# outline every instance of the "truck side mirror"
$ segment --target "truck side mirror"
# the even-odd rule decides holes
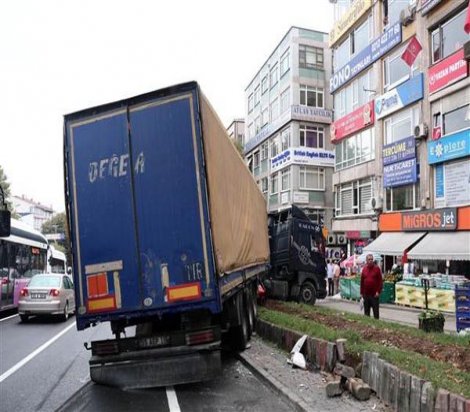
[[[0,237],[6,237],[10,236],[11,230],[11,215],[10,211],[6,210],[0,210]]]

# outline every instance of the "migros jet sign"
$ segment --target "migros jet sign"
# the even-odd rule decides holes
[[[439,231],[456,230],[457,226],[457,208],[445,208],[441,209],[437,209],[419,212],[402,213],[402,231]]]

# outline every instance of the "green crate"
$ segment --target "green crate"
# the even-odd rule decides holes
[[[350,299],[351,297],[351,279],[344,278],[340,278],[339,281],[340,296],[343,298]]]
[[[395,301],[395,284],[392,282],[384,282],[382,292],[380,296],[380,303],[394,303]]]

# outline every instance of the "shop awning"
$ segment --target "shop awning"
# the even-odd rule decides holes
[[[373,242],[366,246],[363,250],[364,253],[376,253],[382,255],[399,256],[404,254],[405,250],[425,236],[426,232],[387,232],[379,235]]]
[[[470,231],[462,231],[460,232],[451,232],[439,233],[435,232],[429,233],[424,239],[408,252],[408,258],[420,260],[470,260]]]

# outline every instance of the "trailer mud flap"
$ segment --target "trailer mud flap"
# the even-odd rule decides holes
[[[150,357],[146,354],[138,358],[132,355],[133,359],[102,363],[94,356],[90,361],[90,377],[95,383],[118,387],[122,389],[138,389],[190,383],[211,380],[221,375],[221,350],[199,350],[180,354],[176,356]]]

